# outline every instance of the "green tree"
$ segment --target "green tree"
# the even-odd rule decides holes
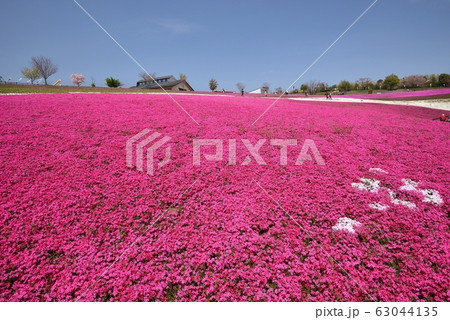
[[[111,76],[110,78],[106,78],[105,81],[106,81],[106,85],[109,87],[115,88],[119,87],[123,85],[119,80],[120,79],[116,79]]]
[[[438,87],[439,85],[439,80],[437,75],[435,74],[431,74],[426,76],[429,83],[429,86],[432,87]]]
[[[214,91],[218,86],[218,82],[213,78],[212,77],[209,81],[209,87],[211,91]]]
[[[352,88],[352,84],[348,81],[344,80],[340,82],[337,86],[338,90],[344,92],[350,91]]]
[[[439,82],[441,86],[443,86],[448,87],[450,84],[450,75],[445,73],[443,73],[439,75]]]
[[[383,84],[383,80],[382,79],[378,79],[380,80],[377,80],[376,85],[377,89],[381,89]]]
[[[35,80],[39,78],[40,77],[40,73],[38,69],[36,68],[28,68],[26,67],[21,70],[23,76],[28,79],[30,80],[31,84],[33,84]]]
[[[308,87],[306,84],[302,84],[300,87],[300,90],[304,92],[304,93],[308,91],[309,88]]]
[[[186,74],[182,73],[179,74],[179,79],[182,80],[187,80],[187,78]]]
[[[400,82],[400,80],[398,76],[394,74],[392,74],[387,76],[383,82],[383,88],[386,89],[391,90],[396,89]]]

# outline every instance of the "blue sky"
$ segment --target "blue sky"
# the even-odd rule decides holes
[[[187,74],[188,82],[197,90],[208,90],[208,80],[212,77],[217,79],[220,89],[235,90],[237,81],[245,83],[247,89],[254,89],[267,82],[274,88],[280,86],[286,89],[374,0],[270,1],[146,1],[78,0],[88,11],[150,72],[155,72],[158,76],[183,73]],[[333,84],[345,79],[352,81],[364,76],[376,81],[393,72],[403,77],[412,74],[450,73],[450,0],[380,0],[295,86],[313,79]],[[16,80],[21,77],[20,69],[29,65],[32,55],[50,56],[60,69],[48,82],[62,79],[62,84],[70,84],[70,73],[83,73],[86,77],[86,85],[94,79],[97,85],[103,86],[105,77],[112,76],[118,78],[128,87],[134,85],[141,70],[121,49],[70,0],[24,0],[20,1],[2,1],[0,15],[2,30],[0,57],[0,75],[5,79],[10,77]]]

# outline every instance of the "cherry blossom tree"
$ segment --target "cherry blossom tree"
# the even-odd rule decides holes
[[[411,75],[404,78],[404,83],[407,88],[416,88],[420,87],[420,88],[428,86],[427,85],[427,80],[424,76],[420,75]]]
[[[83,82],[84,84],[85,78],[82,74],[73,74],[72,73],[71,78],[72,83],[77,85],[77,87],[81,87],[80,86]]]

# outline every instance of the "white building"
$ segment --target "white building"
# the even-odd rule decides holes
[[[262,94],[269,93],[269,92],[268,88],[264,87],[259,87],[261,88],[258,88],[254,90],[249,92],[251,94]]]

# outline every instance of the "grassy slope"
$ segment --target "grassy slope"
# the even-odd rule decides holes
[[[83,86],[78,88],[74,86],[58,86],[46,85],[48,86],[40,85],[26,85],[4,84],[0,84],[0,94],[15,93],[58,93],[81,92],[91,92],[114,93],[139,93],[164,92],[161,90],[145,90],[126,88],[91,87]],[[377,98],[374,94],[374,98],[381,100],[402,100],[406,101],[413,100],[425,100],[446,99],[450,99],[450,94],[438,95],[419,97],[397,98]],[[353,94],[360,94],[362,93],[354,90]],[[272,97],[277,97],[278,95],[271,94]],[[223,92],[215,92],[219,94]],[[189,93],[195,93],[194,91]]]
[[[39,85],[22,85],[6,84],[2,84],[0,87],[0,93],[57,93],[80,92],[103,92],[107,93],[112,92],[122,93],[133,92],[149,92],[149,90],[143,90],[124,88],[93,87],[80,87],[78,88],[74,86],[55,86],[47,85],[49,86]],[[152,90],[152,92],[157,92],[162,90]]]

